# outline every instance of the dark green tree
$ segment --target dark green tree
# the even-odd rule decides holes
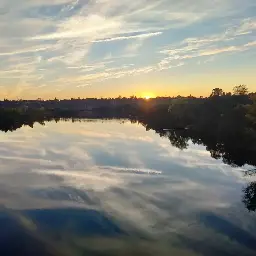
[[[247,112],[246,117],[250,120],[252,124],[256,126],[256,95],[253,95],[251,98],[251,100],[254,102],[251,104],[246,106]]]
[[[243,190],[244,194],[243,199],[243,203],[244,203],[246,208],[250,211],[256,211],[256,182],[252,182]]]

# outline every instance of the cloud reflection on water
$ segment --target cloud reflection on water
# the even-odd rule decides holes
[[[99,122],[71,123],[67,122],[49,123],[45,126],[36,125],[34,129],[25,127],[12,133],[1,135],[0,160],[1,196],[0,201],[2,205],[15,209],[29,209],[73,207],[88,209],[93,209],[111,216],[120,225],[132,230],[137,229],[151,236],[165,239],[173,236],[190,237],[194,230],[200,230],[203,236],[209,231],[197,216],[206,212],[211,212],[229,219],[230,223],[246,216],[245,224],[255,220],[252,215],[247,214],[241,203],[241,191],[245,181],[241,172],[242,168],[235,169],[211,158],[209,153],[201,146],[191,145],[187,150],[181,151],[171,146],[168,140],[161,138],[151,131],[145,132],[143,127],[126,122],[122,124],[116,121]],[[256,227],[249,227],[243,223],[244,231],[255,235]],[[237,213],[236,218],[229,218],[230,212]]]

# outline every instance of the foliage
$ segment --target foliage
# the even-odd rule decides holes
[[[220,88],[214,88],[212,91],[211,95],[210,96],[210,97],[219,96],[223,96],[225,94],[223,90]]]
[[[247,110],[247,112],[246,116],[250,121],[252,124],[252,125],[256,127],[256,95],[253,95],[251,98],[252,102],[253,103],[246,106]]]
[[[248,210],[251,211],[256,211],[256,182],[251,182],[245,189],[244,187],[243,193],[244,191],[243,202]]]
[[[247,86],[245,85],[237,85],[239,86],[235,86],[233,89],[233,94],[236,95],[247,95],[249,91]]]
[[[235,166],[242,166],[246,164],[256,165],[256,161],[255,157],[256,151],[256,135],[255,128],[247,117],[249,111],[253,106],[251,99],[245,95],[232,96],[228,95],[218,97],[213,97],[201,99],[195,98],[178,99],[173,101],[168,108],[164,107],[155,107],[149,112],[144,114],[139,118],[139,122],[143,124],[148,130],[153,129],[162,136],[167,136],[172,145],[176,146],[181,149],[186,148],[189,140],[195,143],[205,145],[213,158],[219,159],[220,158],[226,163]]]

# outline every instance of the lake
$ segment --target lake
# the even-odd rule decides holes
[[[32,128],[25,126],[13,132],[0,133],[0,201],[1,205],[0,220],[0,255],[215,255],[255,255],[256,247],[256,217],[253,211],[249,212],[243,201],[245,191],[250,194],[256,179],[252,176],[245,176],[245,172],[254,168],[246,165],[242,167],[231,166],[213,158],[204,145],[197,145],[190,142],[188,147],[182,150],[171,145],[167,137],[160,137],[154,130],[147,131],[142,125],[125,120],[84,120],[80,122],[65,121],[55,122],[46,122],[44,126],[37,124]]]

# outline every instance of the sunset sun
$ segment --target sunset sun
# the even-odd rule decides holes
[[[156,97],[151,93],[145,93],[142,97],[146,100],[151,100],[149,99]]]

